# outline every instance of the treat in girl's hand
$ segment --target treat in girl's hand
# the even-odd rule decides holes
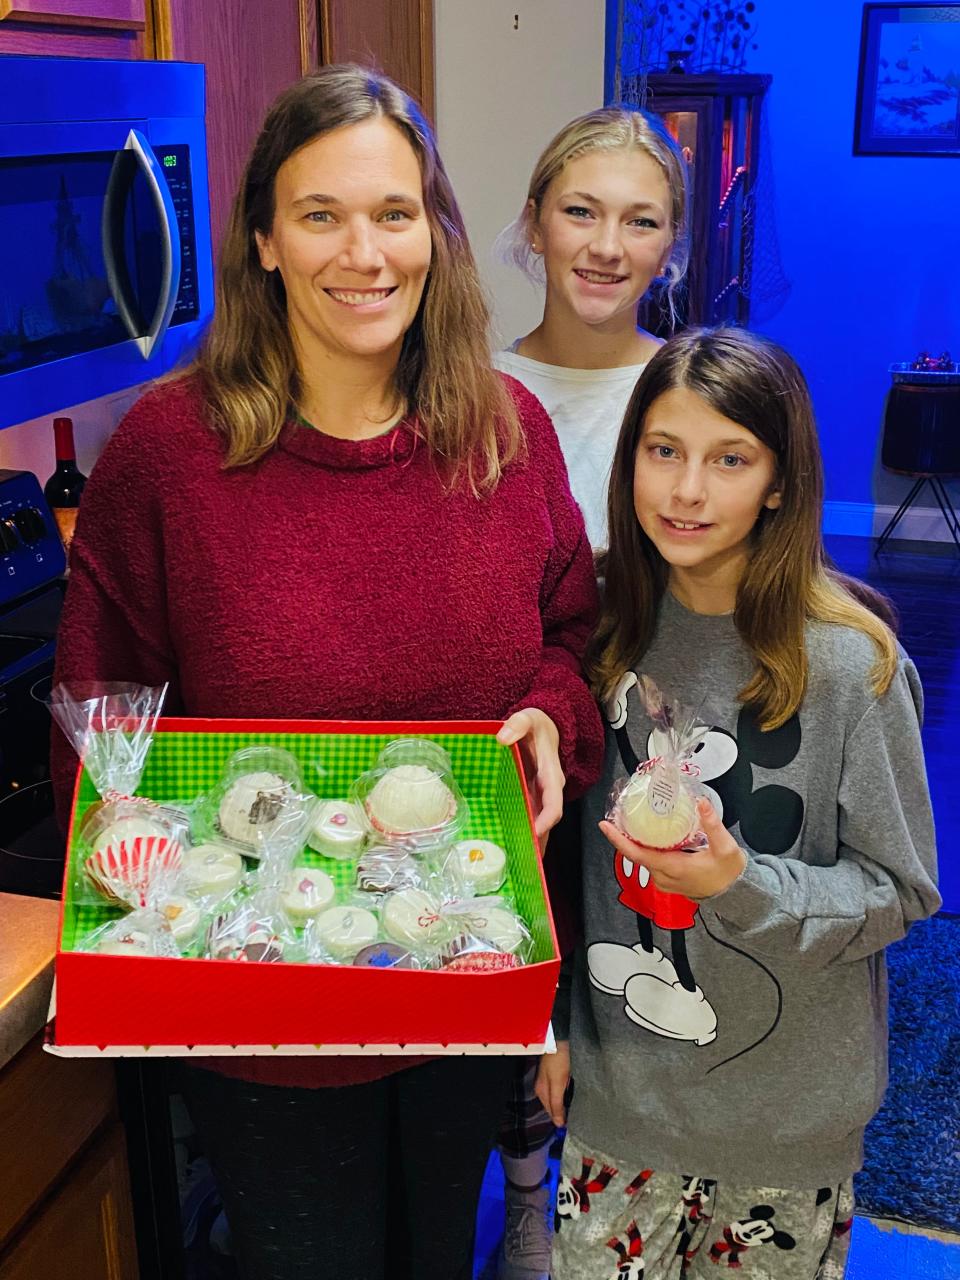
[[[466,818],[466,804],[453,777],[448,756],[437,744],[419,739],[399,739],[391,743],[381,752],[375,768],[361,777],[354,785],[354,792],[375,832],[388,840],[413,841],[419,845],[429,845],[450,837],[461,827]]]
[[[287,915],[295,924],[302,925],[312,917],[317,916],[332,904],[335,896],[335,887],[332,879],[325,872],[305,867],[296,867],[286,872],[280,887],[280,904]]]
[[[506,855],[504,849],[489,840],[463,840],[454,845],[443,857],[441,873],[467,895],[495,893],[503,884],[506,874]]]
[[[329,908],[309,923],[311,951],[317,951],[338,963],[350,963],[360,950],[374,942],[379,930],[377,918],[372,912],[360,907],[344,905]]]
[[[705,839],[697,829],[696,803],[700,790],[696,783],[698,771],[692,757],[709,729],[698,720],[696,712],[665,697],[650,678],[642,675],[637,686],[644,706],[655,727],[656,754],[641,764],[630,778],[616,783],[611,795],[606,817],[631,839],[646,847],[662,850],[692,849],[703,846]]]
[[[309,847],[322,855],[339,859],[351,859],[360,853],[366,840],[367,833],[362,811],[354,803],[336,800],[324,800],[318,805],[312,827],[307,839]]]
[[[186,893],[198,899],[220,900],[232,894],[240,886],[244,872],[243,860],[238,853],[226,847],[213,844],[200,844],[186,851],[182,858],[180,884]]]

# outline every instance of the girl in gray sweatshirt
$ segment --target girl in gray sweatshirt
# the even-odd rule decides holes
[[[587,661],[608,721],[604,778],[584,803],[584,944],[560,985],[554,1019],[559,1053],[542,1059],[537,1094],[560,1123],[570,1074],[575,1079],[557,1208],[553,1280],[717,1280],[726,1270],[762,1280],[842,1280],[853,1210],[851,1175],[861,1164],[863,1129],[880,1104],[886,1081],[887,1020],[884,948],[939,907],[934,832],[920,739],[922,695],[916,670],[893,636],[885,601],[830,568],[821,543],[822,468],[808,388],[792,359],[776,346],[739,330],[688,331],[666,343],[641,376],[626,414],[612,470],[604,611]],[[640,696],[640,675],[694,708],[705,731],[694,759],[704,848],[666,853],[638,845],[605,819],[611,788],[657,752],[657,737]]]

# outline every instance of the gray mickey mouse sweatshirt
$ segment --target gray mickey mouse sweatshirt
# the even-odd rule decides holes
[[[559,1040],[569,1035],[575,1086],[568,1128],[582,1144],[628,1164],[757,1186],[812,1188],[838,1182],[861,1166],[863,1128],[881,1103],[886,1081],[887,1010],[884,948],[938,908],[934,831],[920,738],[922,695],[916,669],[904,653],[889,691],[878,699],[868,684],[876,650],[862,632],[826,623],[808,626],[809,684],[801,709],[781,729],[764,734],[736,698],[754,666],[730,616],[696,615],[666,594],[652,645],[636,668],[683,702],[700,708],[700,720],[711,728],[694,759],[701,783],[749,858],[745,874],[724,892],[699,903],[658,891],[644,871],[618,855],[597,830],[612,784],[646,758],[652,726],[639,701],[634,673],[626,673],[608,717],[604,777],[584,801],[584,878],[585,942],[558,994],[553,1026]]]

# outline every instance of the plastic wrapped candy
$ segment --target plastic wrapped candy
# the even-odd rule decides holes
[[[226,906],[210,925],[207,933],[205,953],[209,958],[230,960],[249,963],[271,963],[300,960],[302,955],[291,926],[281,908],[276,890],[263,889]]]
[[[179,867],[187,820],[182,812],[132,794],[139,784],[167,687],[152,688],[135,685],[86,683],[55,686],[50,699],[50,711],[78,753],[101,800],[87,809],[78,827],[78,837],[87,850],[80,863],[78,901],[87,901],[83,889],[91,889],[112,904],[130,908],[143,907],[174,878]]]
[[[705,838],[698,829],[696,803],[701,791],[696,781],[699,772],[692,758],[708,731],[694,711],[664,696],[649,677],[641,676],[637,686],[644,706],[654,725],[653,739],[658,753],[642,762],[628,779],[618,781],[611,793],[606,816],[618,829],[640,845],[659,850],[689,850],[704,846]]]
[[[91,683],[59,684],[53,688],[48,702],[51,713],[82,761],[99,795],[106,798],[132,796],[138,786],[168,686],[156,688],[122,683]]]
[[[374,769],[361,776],[353,786],[353,797],[362,806],[373,833],[383,841],[410,843],[421,849],[448,842],[461,830],[468,816],[466,802],[453,776],[449,756],[440,746],[427,740],[410,738],[394,740],[381,752]]]
[[[198,801],[195,809],[193,828],[196,842],[230,848],[246,857],[260,859],[268,846],[278,856],[283,849],[291,861],[302,848],[318,803],[316,797],[306,793],[298,761],[291,754],[278,748],[254,746],[236,752],[230,757],[219,783]]]
[[[465,971],[488,971],[519,966],[528,960],[532,952],[532,938],[526,925],[507,899],[499,896],[486,896],[478,898],[453,899],[444,903],[443,912],[453,931],[450,941],[445,946],[442,959],[445,967]],[[502,956],[503,960],[479,959],[479,957]]]
[[[404,889],[423,888],[425,884],[425,871],[414,855],[412,846],[397,843],[372,845],[364,852],[358,863],[356,873],[356,886],[361,892],[373,895],[381,895]]]
[[[438,871],[445,881],[454,887],[459,895],[466,897],[496,893],[505,882],[507,871],[505,850],[494,842],[482,839],[468,839],[459,841],[444,851],[438,860]]]
[[[349,902],[327,908],[319,915],[308,921],[305,931],[305,939],[310,960],[321,963],[351,964],[359,953],[377,942],[380,937],[380,923],[376,914],[371,909]]]
[[[136,910],[119,920],[112,921],[98,928],[84,938],[79,949],[106,955],[130,957],[151,957],[180,958],[181,951],[167,918],[151,908]]]
[[[333,800],[323,800],[318,805],[307,841],[313,850],[327,857],[344,860],[349,860],[359,856],[367,840],[368,831],[362,809],[352,802]]]

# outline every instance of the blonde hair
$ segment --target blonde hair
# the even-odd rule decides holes
[[[269,234],[273,223],[276,175],[285,161],[302,147],[330,131],[377,117],[392,121],[410,143],[421,169],[425,208],[432,236],[432,261],[417,315],[404,337],[395,377],[397,400],[416,420],[416,430],[433,457],[447,469],[453,481],[463,472],[474,493],[496,486],[503,467],[523,450],[523,437],[515,406],[501,378],[491,369],[488,337],[489,315],[464,223],[429,125],[412,99],[386,77],[354,64],[326,66],[283,91],[270,108],[243,175],[220,255],[215,315],[194,367],[202,381],[213,424],[226,440],[227,467],[253,463],[274,445],[290,413],[301,400],[303,382],[289,328],[284,287],[279,271],[267,272],[261,264],[254,233]]]
[[[757,708],[762,729],[777,728],[799,709],[809,674],[804,630],[810,620],[852,627],[868,635],[877,650],[870,683],[877,697],[887,691],[898,665],[898,651],[892,627],[895,616],[884,598],[864,584],[836,572],[824,551],[821,534],[823,473],[812,404],[804,377],[791,356],[773,343],[738,329],[691,329],[670,339],[653,357],[638,382],[626,412],[613,463],[608,500],[609,548],[603,566],[606,583],[604,606],[586,658],[591,683],[600,698],[609,697],[621,675],[643,655],[653,638],[659,604],[667,583],[668,567],[637,521],[633,497],[635,457],[650,406],[667,391],[683,388],[693,392],[715,411],[749,431],[774,452],[781,506],[762,510],[754,528],[752,553],[738,589],[734,618],[736,626],[756,661],[756,670],[739,695],[742,702]]]
[[[563,127],[550,142],[537,160],[530,180],[526,202],[517,219],[504,230],[498,241],[503,255],[518,266],[532,280],[543,283],[544,271],[542,256],[533,253],[531,246],[533,225],[539,216],[549,187],[571,161],[592,152],[639,151],[653,159],[662,170],[670,192],[670,223],[672,238],[670,255],[663,272],[653,283],[653,288],[666,294],[672,319],[674,315],[673,296],[686,275],[689,254],[687,230],[688,198],[687,169],[679,148],[659,118],[641,110],[617,106],[599,109],[576,118]]]

